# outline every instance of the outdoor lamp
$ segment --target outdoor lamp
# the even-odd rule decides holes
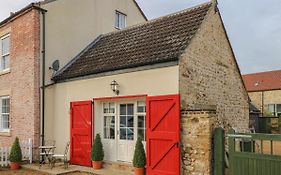
[[[119,85],[116,80],[113,80],[110,85],[113,92],[117,95],[119,95],[118,85],[119,87]]]

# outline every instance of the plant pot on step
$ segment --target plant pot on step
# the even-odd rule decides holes
[[[135,175],[144,175],[146,163],[146,156],[144,148],[142,141],[143,139],[139,137],[137,140],[135,148],[134,156],[133,161],[133,165],[135,168]]]
[[[103,162],[101,161],[92,161],[92,165],[93,169],[101,169],[102,168]]]
[[[11,149],[10,156],[9,154],[10,165],[10,169],[12,170],[16,170],[20,168],[20,164],[22,161],[22,153],[19,142],[19,140],[16,136],[16,138]]]
[[[94,141],[91,152],[92,165],[94,169],[101,169],[102,167],[103,162],[102,162],[104,157],[104,153],[103,146],[101,140],[100,134],[97,134]]]
[[[12,170],[16,170],[20,169],[20,164],[15,162],[10,162],[10,169]]]
[[[145,169],[146,168],[139,168],[135,167],[135,171],[134,169],[135,175],[144,175]]]

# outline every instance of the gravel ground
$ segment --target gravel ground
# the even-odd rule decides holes
[[[0,174],[3,175],[48,175],[50,174],[44,173],[37,171],[26,169],[21,169],[16,171],[12,171],[8,169],[1,169],[0,167]],[[90,173],[78,172],[74,172],[72,173],[62,174],[65,175],[94,175]]]

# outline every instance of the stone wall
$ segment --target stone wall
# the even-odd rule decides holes
[[[35,146],[38,146],[39,142],[40,111],[39,102],[39,70],[40,68],[39,64],[40,56],[40,18],[38,10],[31,9],[11,21],[0,27],[0,34],[10,34],[11,43],[10,52],[10,71],[0,75],[0,96],[10,96],[10,132],[0,133],[0,146],[11,146],[16,136],[21,140],[25,140],[32,138]]]
[[[252,102],[255,106],[256,107],[261,110],[262,113],[263,110],[267,110],[267,105],[270,104],[281,104],[281,90],[273,90],[269,91],[265,91],[261,92],[262,91],[256,92],[250,92],[248,93]],[[263,105],[263,109],[262,107]]]
[[[193,39],[185,52],[180,59],[180,79],[179,85],[181,97],[181,108],[186,110],[199,109],[213,109],[217,111],[218,119],[218,125],[224,128],[228,128],[233,127],[241,131],[247,130],[249,123],[249,111],[248,96],[243,83],[240,72],[233,53],[221,20],[219,13],[214,10],[211,10],[203,22],[199,30]]]
[[[207,175],[211,174],[212,168],[211,164],[212,160],[212,133],[215,126],[216,115],[216,111],[182,111],[181,116],[181,137],[182,147],[181,152],[182,166],[182,170],[181,175]]]

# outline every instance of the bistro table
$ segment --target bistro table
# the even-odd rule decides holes
[[[42,159],[39,164],[40,164],[40,168],[39,166],[40,169],[42,165],[48,162],[45,162],[48,160],[49,165],[51,162],[52,157],[54,154],[54,149],[57,147],[53,146],[39,146],[40,151],[41,149],[40,154],[41,157],[42,155]]]

